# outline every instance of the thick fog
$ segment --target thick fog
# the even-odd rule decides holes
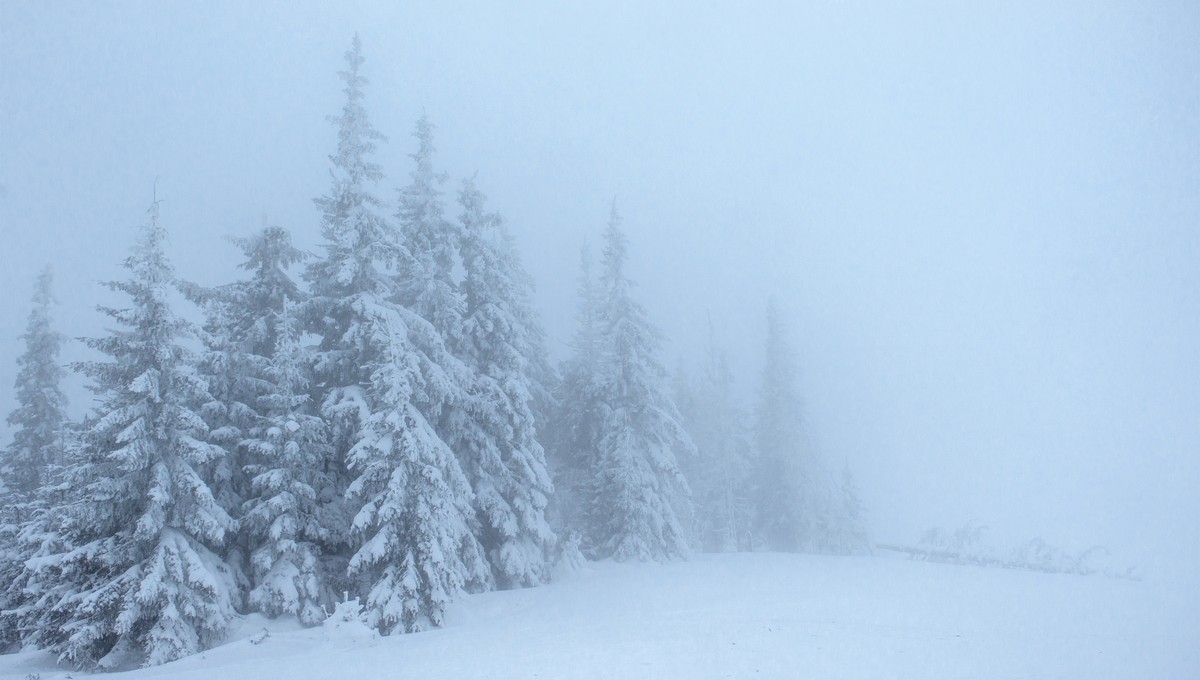
[[[156,187],[179,275],[207,285],[231,280],[240,256],[220,235],[246,235],[266,221],[292,229],[300,246],[315,250],[319,215],[311,200],[327,189],[343,55],[357,30],[366,56],[367,111],[388,139],[377,156],[387,173],[378,193],[391,203],[408,175],[412,124],[424,111],[436,125],[436,164],[449,174],[447,197],[472,174],[518,237],[556,356],[564,356],[572,330],[580,245],[597,240],[614,196],[624,215],[637,291],[666,339],[665,365],[695,368],[710,337],[730,354],[744,401],[751,406],[760,375],[767,299],[783,309],[800,361],[808,427],[826,458],[855,471],[875,539],[912,540],[928,527],[986,523],[1000,536],[1082,546],[1102,542],[1127,564],[1200,559],[1200,20],[1196,3],[726,3],[605,2],[582,8],[571,3],[7,2],[0,7],[0,411],[12,411],[16,361],[36,271],[47,262],[57,268],[57,326],[72,338],[104,332],[95,304],[112,299],[96,282],[116,278]],[[81,415],[90,403],[81,379],[71,378],[72,414]],[[68,361],[86,356],[75,342],[64,350]]]

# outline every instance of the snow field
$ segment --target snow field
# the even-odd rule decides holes
[[[234,640],[213,650],[163,666],[112,675],[114,679],[224,680],[382,678],[489,680],[509,678],[613,678],[679,680],[702,678],[812,678],[1179,679],[1200,677],[1200,593],[1149,579],[1140,582],[912,562],[890,557],[829,557],[779,554],[697,555],[692,561],[663,564],[594,564],[556,583],[537,588],[466,596],[450,607],[444,629],[381,638],[354,624],[300,630],[294,623],[249,617],[240,623]],[[52,680],[72,675],[55,667],[48,653],[30,652],[0,658],[1,678],[23,678],[31,672]]]

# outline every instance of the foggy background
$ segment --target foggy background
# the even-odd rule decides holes
[[[716,343],[729,352],[746,405],[754,405],[768,296],[784,310],[800,363],[809,427],[831,466],[847,461],[857,476],[875,540],[913,540],[928,526],[986,522],[998,540],[1040,537],[1068,548],[1106,543],[1118,564],[1200,561],[1200,5],[1194,2],[926,3],[737,3],[699,9],[688,3],[421,3],[173,2],[0,2],[0,415],[14,409],[12,388],[35,272],[46,262],[56,266],[57,328],[70,337],[102,333],[100,280],[125,277],[120,265],[145,217],[156,176],[172,256],[181,277],[203,283],[231,281],[241,255],[220,236],[250,234],[266,215],[310,251],[319,243],[314,198],[325,192],[336,130],[326,120],[344,100],[336,73],[355,30],[363,38],[369,116],[390,139],[376,157],[388,174],[376,193],[390,204],[408,179],[412,124],[423,110],[433,119],[449,217],[460,179],[473,174],[520,240],[556,358],[563,357],[573,328],[579,247],[587,237],[596,245],[614,195],[625,217],[637,293],[666,337],[664,364],[696,368],[712,316]],[[91,397],[71,378],[72,414],[82,415]],[[75,342],[63,359],[84,356]]]

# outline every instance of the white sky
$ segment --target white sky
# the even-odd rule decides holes
[[[519,236],[557,352],[570,335],[579,245],[596,240],[614,194],[626,217],[639,292],[669,339],[664,363],[693,362],[704,344],[709,311],[750,395],[756,383],[765,301],[772,293],[788,313],[802,361],[811,428],[830,460],[848,460],[859,477],[879,539],[911,539],[928,526],[982,520],[1004,536],[1044,538],[1072,546],[1104,541],[1130,562],[1200,558],[1200,9],[1196,2],[804,3],[572,3],[43,2],[0,0],[0,413],[7,414],[34,273],[47,261],[58,267],[59,325],[70,336],[102,333],[99,280],[114,278],[148,204],[156,176],[179,274],[209,284],[232,278],[238,254],[220,236],[254,231],[265,213],[309,248],[317,243],[315,196],[325,192],[335,131],[324,119],[340,106],[342,54],[357,29],[365,45],[369,113],[389,139],[378,158],[389,174],[378,194],[388,202],[407,180],[411,125],[424,109],[438,126],[438,165],[451,174],[448,198],[471,172]],[[72,383],[78,411],[90,397]]]

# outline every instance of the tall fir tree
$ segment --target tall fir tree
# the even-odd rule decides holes
[[[433,125],[425,114],[416,123],[413,134],[419,146],[411,156],[415,166],[410,175],[410,183],[399,190],[399,208],[396,216],[399,224],[400,240],[404,248],[399,263],[397,281],[398,301],[430,322],[451,348],[458,348],[461,343],[462,318],[465,307],[464,298],[455,281],[456,256],[462,235],[460,227],[445,218],[439,187],[444,177],[434,172],[433,165]]]
[[[192,364],[194,358],[184,343],[196,330],[172,310],[169,298],[176,279],[162,247],[167,234],[159,222],[156,201],[137,247],[125,263],[131,278],[107,286],[130,297],[128,309],[100,308],[120,327],[107,337],[87,340],[87,344],[110,359],[77,365],[91,380],[101,406],[84,435],[79,459],[69,475],[75,498],[60,508],[57,519],[66,551],[29,564],[50,594],[42,600],[40,644],[53,648],[63,660],[78,666],[112,668],[136,659],[144,665],[161,664],[210,647],[223,637],[233,617],[238,589],[219,552],[236,524],[217,502],[204,475],[225,452],[206,441],[207,427],[196,409],[211,398]]]
[[[7,506],[0,529],[0,599],[0,652],[15,651],[24,646],[43,647],[44,612],[50,603],[69,590],[66,584],[53,578],[53,571],[39,566],[53,563],[56,556],[68,550],[66,538],[60,530],[58,509],[71,495],[71,487],[62,478],[62,470],[58,469],[51,482],[40,487],[32,500]],[[74,443],[68,445],[68,451],[73,451]],[[7,512],[12,509],[20,512]]]
[[[524,273],[497,214],[484,213],[484,197],[471,180],[466,182],[458,198],[461,206],[461,254],[466,276],[462,287],[467,308],[462,331],[462,356],[473,376],[467,407],[453,410],[455,441],[451,442],[462,460],[474,492],[479,535],[498,585],[505,588],[534,585],[545,579],[545,566],[554,538],[544,514],[552,489],[543,449],[537,439],[532,403],[532,380],[528,372],[533,334],[523,289]]]
[[[704,550],[712,552],[748,551],[752,544],[752,504],[749,484],[753,445],[745,415],[735,401],[733,376],[724,354],[714,347],[710,331],[710,339],[702,372],[695,384],[685,383],[682,387],[687,396],[678,400],[685,424],[697,447],[697,455],[684,466],[696,508],[695,520],[698,542]]]
[[[60,384],[66,373],[58,361],[63,338],[54,330],[50,311],[55,302],[52,292],[53,271],[48,266],[37,276],[26,332],[21,336],[26,350],[17,360],[19,368],[14,390],[18,406],[7,418],[8,423],[17,428],[9,447],[0,452],[0,650],[10,649],[19,642],[22,627],[32,624],[24,619],[25,602],[37,595],[25,589],[36,586],[24,575],[24,561],[56,546],[54,537],[46,535],[51,531],[49,509],[61,499],[57,483],[66,450],[69,425],[65,414],[66,400]],[[42,548],[43,538],[49,543],[49,548]]]
[[[678,465],[676,454],[694,455],[694,446],[680,422],[679,414],[666,386],[666,375],[657,358],[659,340],[642,307],[631,296],[632,283],[625,273],[627,242],[614,204],[605,236],[599,310],[600,334],[601,418],[592,473],[592,497],[589,504],[592,553],[621,560],[669,559],[689,554],[686,526],[691,513],[690,491]]]
[[[756,414],[755,437],[758,453],[754,474],[757,537],[764,548],[781,551],[819,551],[825,529],[826,512],[823,483],[825,477],[803,423],[803,407],[799,391],[797,364],[779,312],[773,303],[768,307],[765,359]]]
[[[59,359],[63,337],[53,329],[51,309],[55,302],[52,291],[53,274],[48,266],[38,275],[26,330],[22,337],[26,351],[16,360],[19,368],[13,391],[18,407],[6,417],[8,424],[16,428],[11,442],[0,460],[0,482],[13,496],[16,503],[28,502],[46,480],[48,467],[61,461],[64,451],[66,416],[66,398],[60,385],[65,373]]]
[[[210,441],[226,450],[211,474],[214,492],[222,507],[237,518],[251,490],[251,481],[244,468],[251,463],[244,442],[264,415],[258,400],[273,390],[269,373],[277,340],[278,312],[286,301],[300,298],[300,290],[288,273],[288,269],[303,259],[303,253],[292,245],[290,234],[282,227],[268,226],[248,238],[230,239],[243,253],[244,260],[238,267],[250,273],[250,278],[211,288],[187,284],[184,292],[204,309],[206,319],[200,333],[204,348],[199,361],[199,371],[206,382],[211,399],[200,408],[210,431]],[[244,567],[247,548],[243,541],[237,540],[230,545],[227,557],[231,564]]]
[[[303,347],[294,304],[285,298],[277,312],[271,314],[275,345],[265,377],[270,387],[256,399],[260,414],[242,442],[249,455],[250,498],[247,502],[241,528],[249,547],[252,584],[248,600],[251,607],[270,616],[296,615],[305,626],[323,622],[326,609],[332,607],[336,599],[321,558],[334,544],[326,510],[335,491],[324,462],[330,454],[327,426],[312,410],[309,397],[308,354]]]
[[[545,329],[533,303],[533,278],[524,271],[522,290],[520,292],[521,302],[518,307],[518,315],[528,332],[528,340],[526,350],[526,375],[530,381],[531,397],[530,404],[539,433],[547,431],[554,413],[558,406],[556,394],[561,377],[551,360]],[[507,249],[514,257],[517,251],[515,244],[510,243]],[[503,238],[511,241],[511,235],[506,233]],[[518,264],[517,269],[523,271],[523,266]]]
[[[570,542],[582,542],[588,533],[589,515],[587,510],[593,496],[592,472],[596,463],[595,457],[603,414],[602,389],[603,385],[600,372],[600,328],[598,291],[592,268],[592,258],[589,247],[585,244],[581,249],[576,330],[571,344],[572,354],[561,366],[561,378],[554,395],[555,401],[546,437],[548,464],[556,492],[549,505],[552,523],[560,537]]]
[[[462,472],[466,473],[475,466],[471,453],[460,449],[468,430],[473,429],[466,415],[475,399],[472,371],[464,361],[463,319],[465,312],[465,296],[457,281],[456,269],[459,265],[462,236],[461,226],[446,218],[440,186],[447,178],[434,170],[434,125],[424,113],[415,123],[412,135],[418,145],[410,157],[413,163],[408,184],[398,189],[398,207],[396,215],[400,247],[395,269],[393,301],[428,322],[439,337],[447,351],[441,363],[453,384],[448,385],[444,395],[446,401],[437,408],[438,415],[428,420],[436,436],[452,448]],[[466,523],[474,546],[464,548],[468,553],[485,550],[480,542],[482,528],[476,515],[472,514]],[[467,580],[464,585],[471,591],[487,590],[494,585],[489,569],[485,578]]]
[[[370,309],[369,335],[364,343],[377,349],[367,365],[370,371],[365,400],[368,413],[356,441],[347,455],[350,467],[360,473],[349,489],[349,496],[359,501],[360,509],[354,519],[355,533],[363,538],[349,564],[352,574],[360,575],[370,583],[367,603],[369,620],[384,633],[399,631],[413,632],[440,625],[446,605],[464,588],[480,589],[491,581],[484,551],[472,533],[473,495],[456,457],[433,426],[462,383],[463,377],[449,375],[442,367],[452,360],[431,325],[402,308],[378,305]]]
[[[826,546],[829,552],[837,554],[869,554],[871,550],[871,542],[866,526],[865,512],[857,490],[857,486],[849,466],[843,466],[834,495],[834,506],[831,511],[832,519],[829,533],[826,540]]]
[[[529,405],[540,440],[544,438],[550,427],[550,423],[557,406],[556,393],[560,377],[551,361],[544,326],[534,304],[535,283],[533,278],[523,265],[513,234],[502,221],[497,226],[494,243],[501,267],[513,280],[512,310],[517,322],[524,331],[525,341],[522,346],[524,373],[530,393]]]
[[[365,305],[386,299],[391,293],[391,283],[381,267],[395,259],[395,230],[376,212],[381,204],[371,188],[383,178],[381,167],[369,159],[384,136],[372,126],[363,103],[367,81],[361,72],[364,59],[357,33],[345,55],[346,69],[338,73],[344,84],[345,103],[340,115],[327,118],[338,128],[337,152],[329,157],[332,185],[328,194],[313,201],[320,211],[324,256],[308,262],[302,277],[309,283],[310,298],[301,311],[307,328],[320,338],[313,360],[315,380],[311,390],[319,413],[329,427],[331,450],[320,466],[335,488],[328,506],[326,519],[332,550],[344,560],[339,567],[331,554],[330,575],[345,573],[346,552],[350,546],[350,523],[353,512],[344,496],[353,476],[347,468],[346,454],[357,440],[366,407],[363,391],[366,347],[361,343],[368,320]],[[353,590],[352,582],[341,581],[341,590]]]
[[[324,313],[318,322],[331,329],[344,331],[349,324],[353,305],[345,301],[355,295],[366,292],[383,297],[390,293],[391,285],[379,267],[380,263],[391,263],[397,255],[395,230],[377,212],[381,204],[370,188],[383,178],[381,167],[369,159],[385,137],[372,126],[363,103],[367,81],[361,72],[364,61],[360,40],[356,34],[346,55],[347,69],[338,73],[344,83],[345,103],[339,116],[331,116],[327,119],[338,128],[337,152],[329,157],[332,185],[329,194],[314,200],[321,213],[321,228],[325,256],[310,263],[304,272],[314,298],[314,311]],[[341,361],[325,369],[340,374],[352,374],[358,368]],[[325,333],[327,345],[341,335]]]
[[[388,264],[411,261],[395,231],[376,213],[379,203],[369,189],[383,174],[369,158],[381,136],[371,125],[362,106],[363,86],[361,47],[357,37],[347,55],[348,69],[342,73],[347,99],[342,115],[333,119],[339,130],[338,154],[332,156],[334,185],[329,195],[319,200],[326,254],[306,270],[313,296],[307,311],[310,327],[322,337],[315,361],[323,417],[331,426],[332,441],[330,474],[352,475],[344,496],[353,509],[347,569],[355,587],[365,590],[368,619],[383,632],[418,630],[428,624],[439,625],[446,605],[466,584],[486,583],[490,577],[482,550],[470,531],[472,494],[456,458],[434,428],[448,404],[461,400],[461,387],[468,380],[433,325],[399,303],[396,282],[385,270]]]

